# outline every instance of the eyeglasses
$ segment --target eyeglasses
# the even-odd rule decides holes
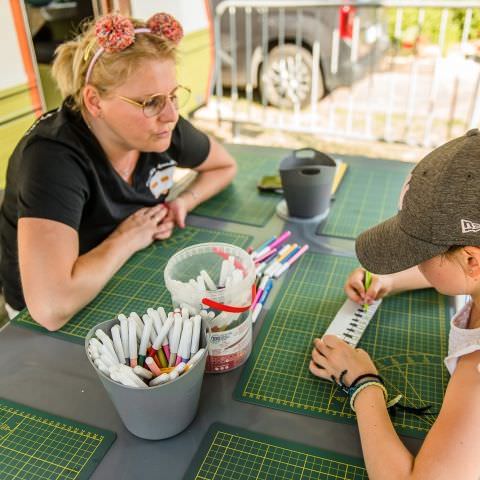
[[[179,85],[168,95],[162,94],[155,94],[146,98],[143,102],[139,102],[130,98],[118,95],[119,98],[142,109],[145,116],[149,118],[159,115],[164,109],[167,103],[167,99],[169,99],[177,110],[181,109],[188,101],[190,97],[191,91],[186,87]]]

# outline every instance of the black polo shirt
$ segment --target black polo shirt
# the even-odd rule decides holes
[[[180,167],[195,168],[207,158],[210,147],[209,139],[181,116],[175,128],[169,149],[162,153],[142,152],[133,175],[132,186],[125,182],[112,167],[98,142],[85,123],[80,113],[73,111],[64,103],[60,109],[45,114],[27,132],[15,149],[9,160],[4,201],[0,213],[0,237],[1,247],[0,276],[3,286],[6,302],[18,310],[25,306],[19,275],[17,243],[17,222],[20,217],[32,217],[54,220],[70,226],[78,232],[80,254],[84,254],[100,243],[127,217],[140,208],[153,206],[164,201],[166,194],[161,194],[157,199],[148,186],[153,172],[175,162]]]

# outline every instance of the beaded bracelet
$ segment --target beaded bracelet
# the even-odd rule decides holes
[[[332,380],[338,385],[340,389],[350,397],[354,391],[355,386],[362,380],[366,381],[366,379],[379,382],[384,386],[384,381],[380,375],[372,373],[363,374],[357,377],[351,382],[349,386],[346,385],[343,380],[344,376],[349,372],[345,370],[341,372],[338,380],[332,375]]]
[[[332,375],[332,379],[339,387],[342,391],[348,395],[351,408],[355,413],[354,405],[354,401],[359,392],[371,385],[379,387],[383,391],[387,409],[397,404],[403,397],[402,395],[398,395],[389,401],[388,400],[388,393],[385,386],[383,378],[379,375],[374,373],[369,373],[363,374],[355,378],[348,387],[343,380],[348,371],[344,369],[339,376],[338,380]]]
[[[350,396],[350,406],[355,413],[354,403],[357,396],[360,392],[370,386],[375,386],[381,389],[383,393],[386,404],[388,401],[388,393],[384,385],[377,380],[371,380],[359,384],[353,387],[353,391]]]

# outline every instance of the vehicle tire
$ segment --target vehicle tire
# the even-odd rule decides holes
[[[303,47],[288,43],[283,45],[272,48],[268,55],[268,61],[261,65],[259,83],[261,93],[265,95],[266,101],[273,106],[281,108],[293,108],[297,102],[302,108],[310,104],[312,88],[312,55],[310,51]],[[322,98],[325,93],[325,89],[322,75],[320,70],[319,74],[318,99]]]

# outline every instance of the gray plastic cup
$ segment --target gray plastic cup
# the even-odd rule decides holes
[[[97,369],[88,353],[89,340],[95,336],[95,330],[100,329],[110,336],[110,330],[112,326],[119,324],[118,320],[110,320],[97,325],[90,330],[85,339],[85,351],[90,362],[108,393],[125,427],[133,434],[143,439],[158,440],[171,437],[183,431],[193,420],[197,411],[207,356],[206,351],[198,363],[175,380],[168,383],[144,389],[126,386],[119,384]],[[202,346],[205,347],[205,339],[202,334]]]
[[[330,205],[331,191],[336,171],[336,163],[334,159],[325,154],[310,148],[305,148],[294,151],[280,162],[279,171],[283,190],[289,213],[292,217],[309,218],[327,213]]]

